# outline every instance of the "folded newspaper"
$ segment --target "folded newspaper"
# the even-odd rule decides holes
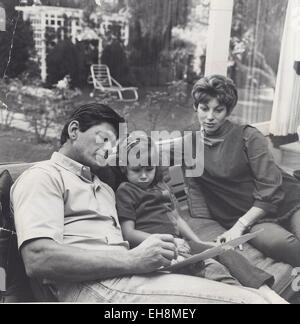
[[[208,259],[216,257],[224,253],[230,249],[232,249],[244,244],[258,236],[263,230],[261,230],[256,232],[244,235],[236,239],[227,242],[219,246],[211,248],[203,244],[191,243],[192,253],[193,255],[187,258],[186,259],[168,267],[162,269],[159,271],[169,271],[171,272],[176,271],[184,267],[192,265],[199,262],[204,261]]]

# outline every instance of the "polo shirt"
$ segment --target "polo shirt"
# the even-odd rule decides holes
[[[118,249],[128,249],[129,245],[123,238],[115,205],[115,195],[112,189],[106,184],[101,182],[99,178],[92,174],[89,168],[59,153],[54,153],[51,160],[39,163],[23,173],[14,184],[11,191],[11,200],[13,208],[19,248],[26,242],[33,239],[46,238],[52,239],[58,243],[89,250],[103,250],[103,248]]]

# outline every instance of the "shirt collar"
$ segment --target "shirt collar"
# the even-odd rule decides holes
[[[63,168],[77,175],[78,176],[87,180],[90,182],[93,182],[93,176],[89,167],[85,166],[74,160],[58,152],[54,152],[51,158],[51,162],[52,161]]]

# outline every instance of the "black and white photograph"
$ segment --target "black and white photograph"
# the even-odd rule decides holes
[[[202,316],[197,305],[208,304],[235,304],[300,304],[300,0],[0,0],[0,304],[99,304],[101,320],[199,320]]]

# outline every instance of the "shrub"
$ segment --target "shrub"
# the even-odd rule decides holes
[[[42,88],[38,80],[30,86],[24,86],[22,82],[18,79],[10,80],[10,81],[6,85],[6,97],[9,103],[7,104],[9,117],[6,122],[7,126],[11,126],[10,118],[12,118],[15,111],[19,111],[23,113],[25,117],[25,121],[29,123],[29,127],[35,135],[37,143],[42,143],[46,142],[50,128],[57,127],[63,121],[73,108],[73,98],[82,95],[79,89],[72,90],[67,87],[62,87],[51,90]],[[59,134],[58,129],[55,133]],[[2,114],[3,116],[7,116],[7,114]]]

